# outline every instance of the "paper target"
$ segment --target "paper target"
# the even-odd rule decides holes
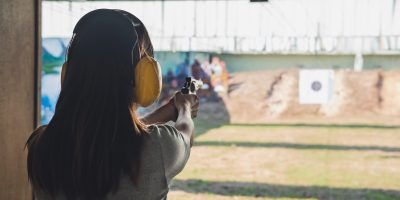
[[[299,75],[299,100],[300,104],[324,104],[328,103],[331,99],[333,95],[333,87],[334,71],[325,69],[312,69],[308,70],[300,70]]]

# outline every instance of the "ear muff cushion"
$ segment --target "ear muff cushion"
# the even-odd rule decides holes
[[[160,95],[162,87],[162,81],[161,70],[159,65],[157,61],[147,55],[140,60],[136,66],[135,75],[136,103],[143,107],[146,107],[152,104]]]

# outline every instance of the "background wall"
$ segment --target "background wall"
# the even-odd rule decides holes
[[[24,151],[24,144],[35,126],[37,113],[36,109],[38,104],[37,95],[38,88],[35,82],[38,66],[37,64],[40,58],[37,48],[39,28],[39,6],[40,0],[0,0],[0,107],[0,159],[1,163],[0,168],[0,199],[14,199],[18,200],[27,199],[32,199],[26,172],[26,151]]]
[[[230,72],[235,72],[259,70],[290,68],[296,67],[303,68],[335,68],[333,69],[348,68],[353,69],[355,57],[355,55],[287,55],[271,54],[267,55],[251,54],[222,54],[221,59],[225,61]],[[363,65],[364,69],[374,69],[381,68],[386,70],[399,69],[400,57],[399,55],[391,55],[363,55]]]
[[[218,55],[225,63],[230,73],[250,71],[270,70],[294,68],[315,68],[342,69],[344,68],[353,69],[355,59],[355,55],[350,54],[334,55],[324,54],[326,55],[317,54],[313,55],[299,54],[236,54],[222,53],[222,54],[206,52],[180,52],[156,51],[156,58],[160,63],[164,74],[170,68],[174,69],[178,65],[183,62],[186,57],[188,57],[190,61],[190,66],[196,58],[201,62],[208,60],[210,55]],[[391,70],[400,68],[400,56],[396,54],[387,54],[385,55],[381,54],[379,55],[363,55],[363,65],[364,69],[378,69]]]

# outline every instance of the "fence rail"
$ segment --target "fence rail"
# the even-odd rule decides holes
[[[153,36],[152,39],[155,46],[158,50],[173,51],[206,51],[223,52],[246,53],[268,53],[285,54],[289,53],[312,54],[324,53],[331,54],[351,54],[355,53],[370,54],[384,54],[391,53],[400,54],[400,35],[386,36],[337,36],[311,37],[307,36],[301,37],[277,36],[261,37],[221,37],[217,36],[203,37],[189,37],[181,36],[161,37]]]

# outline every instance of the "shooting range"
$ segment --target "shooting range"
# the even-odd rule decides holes
[[[138,113],[143,116],[168,101],[174,93],[182,87],[188,75],[204,83],[197,92],[200,99],[200,110],[195,120],[195,140],[188,163],[182,172],[173,180],[168,199],[179,200],[196,200],[317,199],[372,199],[389,200],[400,199],[400,5],[397,0],[271,0],[267,1],[233,0],[152,0],[148,1],[44,0],[0,0],[0,117],[0,153],[3,163],[0,167],[0,199],[32,199],[32,193],[27,177],[25,143],[32,131],[40,125],[48,123],[53,116],[60,89],[60,74],[74,26],[83,15],[98,8],[124,9],[138,16],[147,27],[155,50],[155,57],[161,64],[163,87],[160,98],[148,108],[139,108]]]

